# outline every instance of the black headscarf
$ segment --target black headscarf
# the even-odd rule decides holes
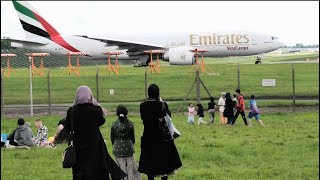
[[[228,91],[225,96],[226,99],[231,99],[231,95]]]
[[[154,99],[159,100],[160,95],[159,88],[156,84],[151,84],[148,88],[148,93],[149,99]]]
[[[121,105],[118,105],[116,112],[117,116],[118,116],[120,121],[125,122],[129,121],[127,120],[128,110],[125,106],[120,104]]]

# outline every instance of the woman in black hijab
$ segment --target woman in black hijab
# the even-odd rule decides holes
[[[151,84],[148,89],[148,100],[140,104],[140,113],[144,126],[144,130],[143,135],[141,138],[141,152],[139,164],[139,172],[142,173],[147,174],[148,180],[152,180],[156,177],[160,176],[162,180],[168,179],[168,176],[174,174],[175,171],[182,166],[182,164],[177,150],[173,140],[171,141],[164,141],[162,137],[160,129],[158,124],[159,118],[164,117],[166,112],[163,109],[163,102],[160,101],[159,87],[155,84]]]
[[[236,102],[232,101],[231,96],[229,92],[227,92],[225,96],[226,100],[226,103],[224,112],[223,116],[224,114],[224,117],[227,117],[227,124],[229,124],[233,121],[234,117],[234,111],[235,103]]]

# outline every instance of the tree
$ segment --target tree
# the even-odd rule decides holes
[[[11,41],[6,39],[2,39],[1,42],[1,49],[10,49],[11,47]]]
[[[304,47],[303,43],[297,43],[295,47],[298,48],[303,48]]]

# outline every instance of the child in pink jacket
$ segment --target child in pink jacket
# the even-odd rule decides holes
[[[188,123],[190,124],[194,124],[194,116],[196,112],[194,107],[193,107],[192,103],[190,103],[188,109]]]

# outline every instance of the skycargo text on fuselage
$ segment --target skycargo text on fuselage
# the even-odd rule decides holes
[[[219,35],[213,34],[212,36],[210,35],[206,35],[190,34],[190,45],[194,45],[192,46],[199,45],[210,45],[223,44],[227,45],[238,44],[247,44],[250,42],[249,35],[245,34],[239,34],[223,35]]]

